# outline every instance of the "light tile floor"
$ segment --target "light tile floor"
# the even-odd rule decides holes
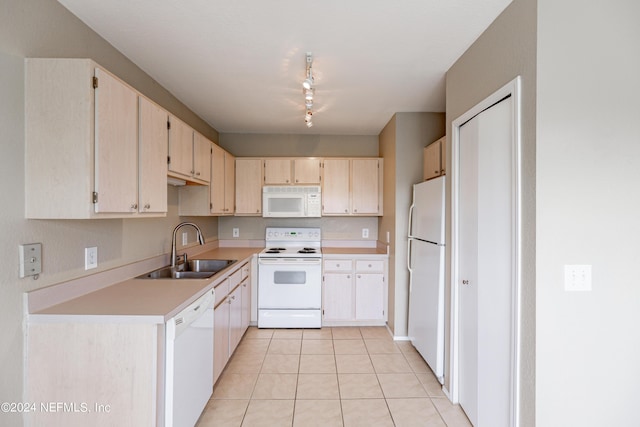
[[[463,427],[471,426],[460,407],[450,403],[430,369],[409,342],[394,342],[387,329],[383,327],[351,327],[302,330],[280,329],[258,329],[252,326],[246,333],[214,389],[213,395],[196,427],[222,426],[267,427],[357,426],[376,427],[380,426]]]

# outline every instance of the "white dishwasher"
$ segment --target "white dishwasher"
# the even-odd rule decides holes
[[[213,388],[213,363],[214,317],[213,313],[214,297],[214,290],[210,290],[166,323],[165,395],[165,427],[193,427],[198,419],[211,396]]]

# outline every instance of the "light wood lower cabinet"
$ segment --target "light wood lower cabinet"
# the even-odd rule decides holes
[[[370,258],[361,258],[356,255],[323,255],[323,325],[329,326],[352,325],[384,325],[387,318],[386,310],[387,296],[386,276],[388,268],[388,260],[386,256],[377,256]]]
[[[226,282],[215,288],[216,298],[216,304],[214,310],[214,384],[218,380],[226,365],[249,326],[251,307],[251,262],[246,262],[238,269],[231,273]]]

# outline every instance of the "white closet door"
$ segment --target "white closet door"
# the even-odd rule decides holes
[[[512,310],[514,222],[513,129],[511,98],[507,98],[481,113],[460,127],[459,258],[459,379],[459,402],[475,427],[497,427],[508,426],[510,422],[512,323],[511,316]]]

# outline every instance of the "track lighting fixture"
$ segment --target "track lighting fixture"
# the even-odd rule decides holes
[[[306,75],[305,79],[302,84],[303,88],[303,92],[305,97],[305,122],[308,128],[313,127],[312,118],[313,113],[311,109],[313,105],[315,91],[313,74],[312,69],[313,58],[311,52],[306,52]]]

